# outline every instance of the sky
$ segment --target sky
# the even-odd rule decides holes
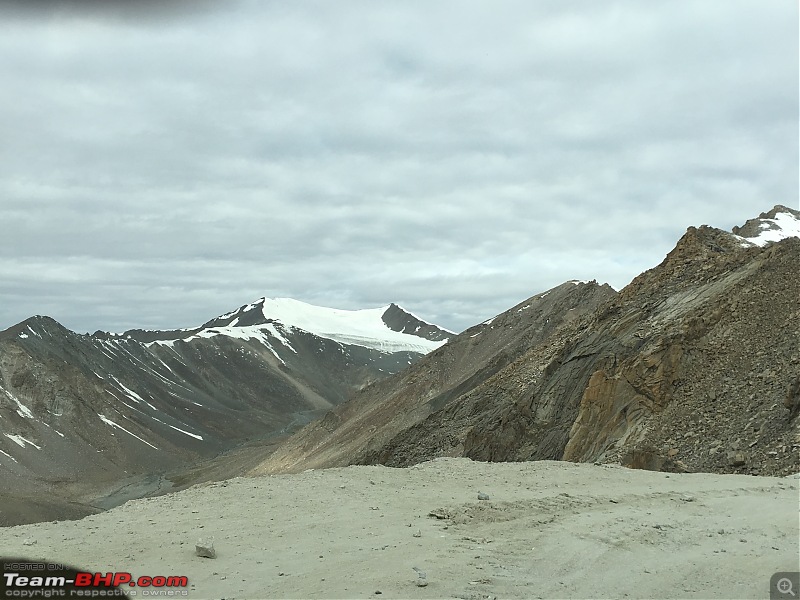
[[[0,331],[34,314],[49,315],[75,331],[191,327],[263,296],[286,297],[340,309],[372,308],[395,302],[427,320],[458,332],[568,279],[597,280],[620,289],[641,272],[658,264],[689,226],[707,224],[727,230],[780,203],[798,209],[798,5],[784,0],[620,0],[364,1],[176,0],[170,2],[17,0],[0,7]]]

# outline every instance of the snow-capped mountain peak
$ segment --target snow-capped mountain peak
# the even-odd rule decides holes
[[[756,219],[749,220],[741,227],[733,227],[733,233],[742,240],[743,244],[747,246],[752,245],[763,247],[770,243],[793,237],[800,237],[800,212],[781,205],[777,205],[770,211],[762,214]]]
[[[161,343],[172,343],[178,340],[188,341],[194,338],[221,335],[237,338],[262,339],[266,335],[291,349],[291,343],[288,337],[293,331],[305,332],[344,344],[364,347],[388,353],[401,352],[427,353],[444,344],[452,333],[422,320],[395,304],[391,304],[377,308],[354,310],[337,309],[313,305],[290,298],[269,298],[263,297],[236,310],[222,315],[195,329],[175,331],[168,336],[153,336],[150,341]]]

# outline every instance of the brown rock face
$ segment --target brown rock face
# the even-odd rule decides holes
[[[672,344],[658,338],[653,349],[629,358],[618,367],[612,367],[609,374],[604,370],[597,370],[591,377],[581,399],[578,415],[570,430],[570,437],[563,454],[563,460],[580,461],[590,456],[595,460],[604,456],[605,451],[614,446],[630,445],[637,442],[644,433],[643,425],[648,416],[661,412],[671,399],[683,350],[679,343]]]

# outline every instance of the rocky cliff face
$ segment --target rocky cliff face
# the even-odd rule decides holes
[[[710,227],[690,228],[661,264],[639,276],[619,294],[602,293],[599,286],[578,287],[538,315],[536,333],[513,345],[515,350],[476,360],[469,330],[404,373],[381,382],[302,431],[257,471],[266,472],[355,463],[378,463],[401,466],[440,456],[461,456],[494,461],[550,459],[616,462],[638,468],[784,475],[798,471],[800,360],[800,239],[775,233],[774,223],[800,223],[800,213],[779,206],[741,230],[739,236]],[[510,324],[500,337],[517,341],[516,325]],[[763,242],[765,230],[775,241]]]

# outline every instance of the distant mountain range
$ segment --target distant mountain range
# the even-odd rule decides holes
[[[798,470],[800,397],[800,211],[778,206],[728,233],[708,226],[690,227],[661,264],[637,277],[619,293],[598,282],[567,281],[457,335],[424,321],[396,305],[360,311],[344,311],[312,306],[294,300],[263,298],[190,329],[78,335],[46,317],[33,317],[0,333],[0,475],[6,484],[0,495],[0,524],[80,516],[135,497],[167,491],[208,479],[355,464],[409,465],[444,455],[494,461],[550,459],[609,462],[657,470],[787,474]]]
[[[133,330],[120,334],[100,332],[79,336],[48,317],[36,316],[0,333],[0,472],[6,485],[0,500],[3,522],[84,514],[96,503],[101,490],[144,475],[162,472],[214,456],[248,440],[262,440],[280,435],[320,415],[362,387],[406,367],[424,354],[444,344],[452,333],[419,319],[395,304],[375,309],[351,311],[317,307],[294,300],[263,298],[194,328],[168,331]],[[154,489],[167,485],[155,480]]]

